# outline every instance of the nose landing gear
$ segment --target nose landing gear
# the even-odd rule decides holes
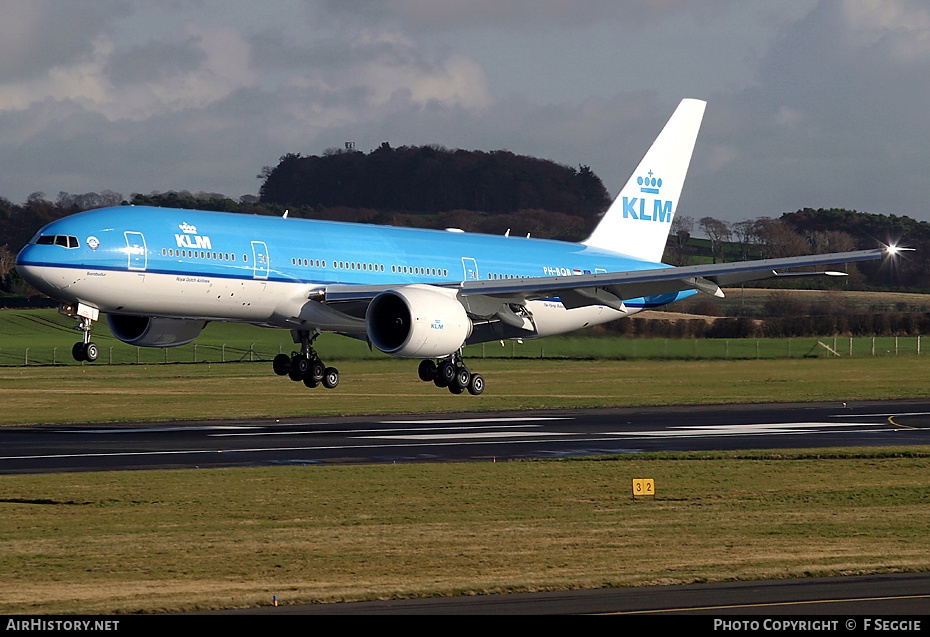
[[[93,322],[99,319],[99,310],[80,303],[76,306],[70,305],[62,305],[59,309],[59,313],[72,318],[76,318],[80,321],[74,328],[83,332],[82,341],[74,344],[72,348],[72,357],[79,362],[94,362],[99,356],[98,346],[90,340]]]

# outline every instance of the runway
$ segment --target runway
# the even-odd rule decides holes
[[[0,428],[0,473],[23,473],[302,464],[400,463],[454,461],[494,461],[670,451],[913,445],[930,444],[930,400],[911,401],[640,408],[336,418],[209,422],[141,423],[108,426],[92,425]]]

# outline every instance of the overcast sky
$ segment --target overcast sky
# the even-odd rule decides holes
[[[930,10],[924,0],[272,0],[260,3],[250,0],[0,0],[0,195],[18,204],[38,190],[55,200],[59,191],[82,193],[109,189],[124,193],[181,190],[219,192],[234,198],[259,191],[258,173],[286,153],[317,154],[352,140],[365,153],[387,140],[392,146],[432,144],[472,150],[505,149],[573,166],[590,165],[614,196],[682,97],[706,98],[708,106],[678,212],[698,218],[707,215],[734,221],[809,207],[841,207],[930,220],[926,202],[930,178]]]

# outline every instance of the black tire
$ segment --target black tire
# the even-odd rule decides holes
[[[84,361],[92,362],[96,361],[99,355],[99,350],[97,344],[90,342],[83,346],[83,351]]]
[[[464,367],[460,366],[456,368],[456,374],[453,383],[457,385],[464,390],[469,387],[471,378],[471,373]]]
[[[457,395],[464,393],[464,389],[456,383],[453,383],[448,386],[448,389],[452,394]]]
[[[322,384],[328,389],[332,389],[339,385],[339,373],[337,369],[332,367],[325,368],[325,373],[322,380]]]
[[[72,355],[74,359],[79,362],[84,362],[84,345],[82,342],[78,342],[73,345],[72,350]]]
[[[442,386],[448,386],[454,382],[456,375],[456,368],[454,364],[451,360],[446,360],[439,364],[437,371],[437,379],[442,381]]]
[[[314,381],[317,385],[322,382],[326,373],[326,366],[318,359],[311,361],[308,374],[310,379]]]
[[[301,379],[309,377],[309,374],[311,365],[310,360],[303,356],[297,356],[296,359],[296,363],[295,367]]]
[[[479,395],[483,393],[485,387],[484,384],[484,380],[482,374],[473,374],[471,378],[470,382],[468,386],[468,392],[472,395]]]
[[[429,359],[421,361],[418,367],[418,376],[422,382],[429,382],[434,380],[437,375],[437,367],[434,361]]]
[[[288,374],[291,368],[291,360],[289,356],[283,353],[275,356],[273,360],[273,369],[275,373],[280,376],[283,376]]]
[[[300,370],[300,361],[302,360],[306,361],[305,357],[298,354],[291,357],[290,362],[290,368],[288,372],[288,376],[292,381],[297,382],[302,381],[304,377]]]
[[[319,382],[310,377],[308,377],[303,379],[303,384],[307,387],[313,389],[311,388],[316,388],[319,384]]]

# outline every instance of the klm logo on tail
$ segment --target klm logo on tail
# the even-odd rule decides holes
[[[640,193],[655,195],[655,198],[651,198],[652,204],[651,211],[647,206],[647,198],[642,196],[638,197],[622,196],[623,212],[623,219],[628,218],[645,221],[656,221],[662,223],[670,223],[672,219],[672,201],[658,198],[662,184],[662,179],[655,177],[651,169],[646,176],[637,176],[637,183],[640,187]]]

